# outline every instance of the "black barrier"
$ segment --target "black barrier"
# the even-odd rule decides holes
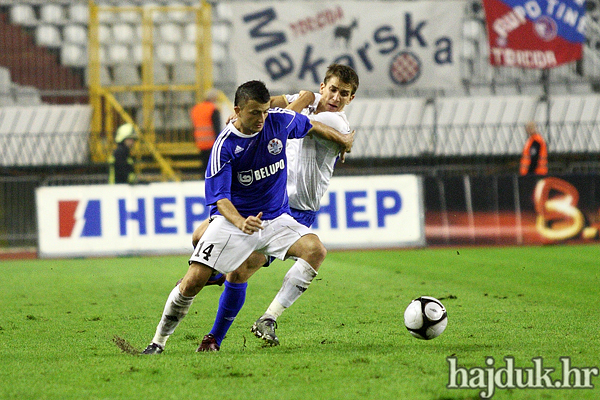
[[[530,176],[520,177],[515,175],[503,176],[471,177],[466,175],[461,177],[424,177],[424,192],[426,216],[425,221],[425,232],[427,245],[470,244],[484,245],[495,244],[544,244],[571,241],[599,241],[600,219],[600,175]]]

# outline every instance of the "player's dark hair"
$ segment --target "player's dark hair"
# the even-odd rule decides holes
[[[329,66],[326,72],[325,77],[323,81],[326,85],[328,81],[332,76],[336,76],[340,81],[346,84],[350,84],[352,88],[351,93],[353,96],[358,89],[359,83],[359,79],[357,74],[354,69],[348,66],[334,63]]]
[[[253,100],[263,104],[270,102],[270,94],[265,84],[261,81],[256,80],[252,80],[244,83],[237,88],[235,95],[234,102],[234,106],[243,107],[248,101]]]

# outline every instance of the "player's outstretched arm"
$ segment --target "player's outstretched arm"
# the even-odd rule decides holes
[[[350,134],[345,135],[334,129],[320,122],[316,121],[311,121],[313,128],[309,132],[309,134],[314,134],[326,140],[331,141],[340,145],[342,152],[350,153],[353,145],[355,133],[353,130]]]
[[[261,217],[263,212],[259,212],[257,216],[250,216],[246,218],[240,215],[236,208],[229,199],[224,198],[217,201],[216,205],[221,215],[223,215],[226,219],[237,227],[243,232],[250,235],[259,230],[263,229]]]
[[[286,95],[282,95],[276,96],[271,97],[270,107],[277,107],[290,109],[298,113],[302,112],[302,110],[312,104],[315,100],[315,94],[310,91],[301,90],[297,99],[291,103],[288,103]]]

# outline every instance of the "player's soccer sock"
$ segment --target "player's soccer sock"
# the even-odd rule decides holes
[[[302,259],[297,259],[284,278],[282,286],[275,298],[265,313],[267,315],[271,316],[276,319],[299,298],[302,293],[306,291],[313,279],[317,276],[317,272],[313,269],[309,263]]]
[[[164,309],[161,320],[158,325],[155,335],[152,342],[160,345],[164,348],[167,340],[182,319],[186,316],[195,297],[187,297],[182,295],[179,289],[179,284],[172,291],[169,296]]]
[[[215,338],[219,347],[227,332],[244,304],[246,295],[247,283],[231,283],[225,280],[225,288],[220,298],[218,309],[214,324],[210,332]]]

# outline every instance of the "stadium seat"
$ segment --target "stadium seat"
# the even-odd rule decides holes
[[[10,71],[8,68],[0,66],[0,88],[9,87],[13,84],[12,83]]]
[[[197,28],[195,23],[189,23],[185,25],[184,30],[184,40],[187,42],[194,43],[196,42],[196,38]]]
[[[231,29],[229,25],[224,23],[219,23],[221,24],[216,24],[212,25],[211,29],[211,33],[213,41],[220,44],[226,44],[229,42],[230,38]]]
[[[59,4],[43,4],[40,9],[40,21],[43,23],[58,25],[66,23],[66,17],[64,8]]]
[[[83,25],[75,24],[70,24],[63,27],[63,39],[65,43],[77,44],[87,46],[88,40],[87,33],[87,29]]]
[[[154,109],[153,116],[153,120],[154,126],[156,130],[161,130],[165,128],[164,118],[163,115],[163,111],[158,109]],[[143,110],[140,108],[136,110],[136,122],[140,128],[144,129],[145,125],[144,123]]]
[[[133,43],[137,40],[134,27],[127,23],[117,23],[112,26],[111,33],[113,38],[115,42],[128,44]]]
[[[89,22],[89,10],[87,4],[81,3],[71,3],[68,7],[68,18],[71,23],[75,23],[87,25]]]
[[[137,66],[130,64],[122,64],[116,65],[113,69],[113,80],[115,85],[141,85],[141,78]]]
[[[214,11],[215,16],[217,20],[231,21],[233,18],[233,12],[231,8],[231,4],[226,3],[222,2],[217,2],[213,9]]]
[[[52,25],[44,24],[36,27],[35,37],[36,39],[36,44],[39,46],[55,48],[59,48],[62,43],[61,35],[59,30],[56,26]]]
[[[174,1],[171,1],[166,4],[170,7],[173,7],[174,9],[167,12],[167,20],[173,22],[181,23],[191,19],[192,21],[195,17],[194,14],[181,9],[177,9],[177,7],[185,7],[186,4]]]
[[[104,24],[100,24],[98,27],[98,36],[100,44],[106,45],[112,42],[112,31],[109,26],[109,25]]]
[[[165,23],[158,26],[159,35],[162,42],[169,43],[179,43],[182,41],[183,37],[181,26],[177,24],[169,22],[171,23]]]
[[[174,107],[167,110],[165,114],[166,120],[166,129],[191,129],[192,127],[191,120],[188,113],[187,108],[183,107]]]
[[[130,52],[130,48],[123,44],[113,44],[107,47],[109,64],[114,65],[129,63],[133,62]]]
[[[9,13],[10,15],[10,21],[15,24],[26,26],[33,26],[37,25],[38,21],[36,17],[35,13],[31,5],[27,4],[16,4],[11,6]]]
[[[121,106],[127,108],[138,107],[141,103],[139,93],[130,92],[129,90],[125,92],[118,92],[114,93],[114,96]]]
[[[61,64],[66,66],[77,67],[87,67],[88,63],[87,48],[83,45],[71,43],[64,43],[61,47],[60,53],[61,59]]]
[[[188,43],[186,42],[181,44],[179,48],[179,56],[181,61],[188,63],[193,63],[196,61],[197,57],[197,48],[195,44],[193,43]]]
[[[189,63],[178,63],[173,66],[173,83],[178,84],[191,84],[195,83],[195,68],[193,64]]]
[[[164,64],[171,65],[176,63],[178,54],[177,53],[177,47],[173,44],[168,44],[158,44],[155,49],[155,56],[158,61]]]
[[[132,11],[122,11],[118,13],[118,17],[121,22],[131,24],[137,24],[141,22],[142,16],[140,12]],[[132,2],[126,1],[120,1],[118,5],[123,8],[130,7],[135,7],[138,5]]]
[[[217,43],[213,43],[211,50],[212,58],[213,62],[216,63],[223,63],[227,61],[227,50],[225,46]]]
[[[14,89],[15,99],[15,103],[19,105],[37,105],[42,104],[41,96],[38,89],[32,86],[23,86],[15,85]]]
[[[157,85],[165,85],[170,83],[169,74],[168,70],[166,66],[157,62],[153,64],[154,82]]]

